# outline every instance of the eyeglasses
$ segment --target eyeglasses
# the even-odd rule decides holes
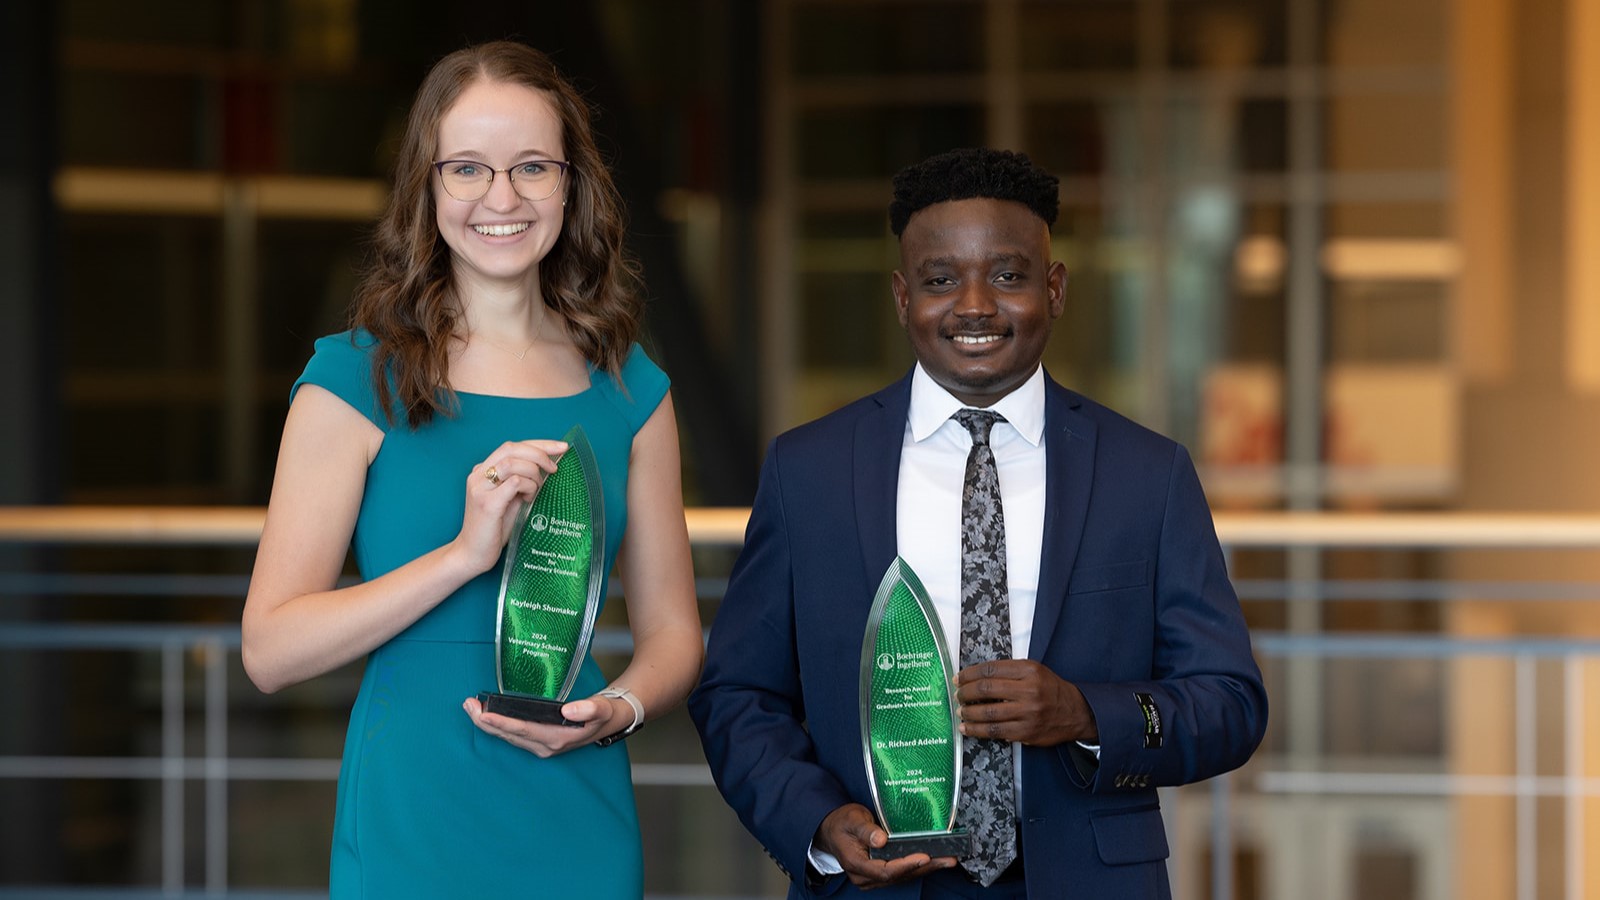
[[[507,169],[497,170],[483,163],[469,160],[446,160],[432,164],[440,176],[445,191],[456,200],[467,202],[479,200],[487,194],[496,175],[504,171],[510,179],[512,187],[520,196],[529,201],[540,201],[552,196],[558,189],[570,163],[552,160],[527,160]]]

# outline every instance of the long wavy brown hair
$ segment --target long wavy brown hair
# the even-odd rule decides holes
[[[456,401],[447,375],[450,346],[460,312],[453,285],[450,253],[437,228],[433,182],[440,121],[466,88],[480,81],[520,84],[542,93],[551,102],[561,122],[563,143],[569,164],[563,186],[567,203],[562,233],[538,267],[543,300],[563,316],[578,350],[592,365],[617,377],[639,329],[642,303],[637,265],[624,249],[625,219],[621,199],[592,135],[589,106],[544,53],[517,42],[502,41],[468,47],[442,58],[427,74],[412,105],[396,163],[391,196],[374,234],[372,258],[355,293],[350,324],[369,332],[378,342],[372,356],[372,380],[380,405],[392,426],[399,408],[413,430],[431,421],[435,413],[452,414]]]

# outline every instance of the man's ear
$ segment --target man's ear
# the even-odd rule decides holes
[[[899,323],[904,327],[907,321],[907,312],[909,300],[909,287],[902,273],[898,270],[894,270],[891,275],[891,290],[895,303]]]
[[[1065,290],[1068,278],[1068,273],[1063,263],[1059,261],[1053,261],[1047,272],[1047,291],[1050,307],[1050,318],[1056,319],[1064,312]]]

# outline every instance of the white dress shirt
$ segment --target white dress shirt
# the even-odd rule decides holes
[[[938,614],[952,658],[951,672],[959,671],[961,612],[961,510],[966,464],[973,442],[969,431],[951,417],[966,406],[928,376],[919,363],[913,374],[909,411],[902,447],[897,496],[897,551],[923,582]],[[1006,539],[1006,563],[1013,658],[1027,658],[1039,580],[1045,505],[1046,453],[1044,442],[1044,376],[1041,366],[1027,381],[988,408],[1005,418],[992,427],[990,441],[998,472]]]

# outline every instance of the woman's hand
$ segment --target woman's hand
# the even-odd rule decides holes
[[[551,440],[528,440],[504,443],[479,464],[474,466],[467,477],[465,510],[462,529],[451,545],[451,551],[474,573],[484,572],[494,566],[509,538],[523,503],[533,500],[549,475],[555,472],[559,458],[567,449],[567,443]]]
[[[628,706],[625,714],[619,712],[616,704],[627,702],[597,695],[590,698],[569,702],[562,707],[561,714],[570,721],[581,723],[580,727],[536,723],[485,712],[476,698],[469,698],[462,704],[465,711],[479,729],[542,758],[548,758],[590,743],[608,733],[619,731],[631,722],[632,708]],[[623,719],[619,727],[612,727],[617,718]]]

